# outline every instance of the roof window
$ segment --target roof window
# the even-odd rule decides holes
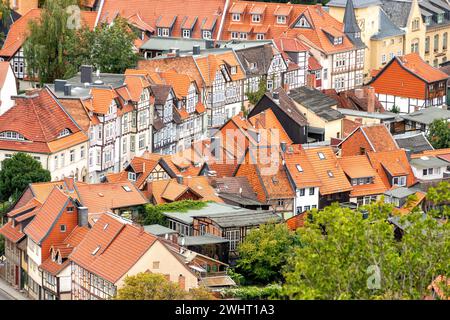
[[[132,191],[130,187],[125,185],[121,187],[127,192],[131,192]]]
[[[317,153],[320,160],[322,160],[326,159],[325,155],[321,152],[319,152]]]
[[[299,172],[303,172],[303,169],[300,164],[297,164],[296,167]]]
[[[98,246],[92,251],[92,255],[96,255],[100,249],[102,247],[100,245]]]
[[[333,178],[334,176],[334,175],[332,171],[328,170],[327,173],[330,178]]]

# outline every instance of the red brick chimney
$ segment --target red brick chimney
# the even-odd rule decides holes
[[[372,87],[367,87],[367,112],[372,113],[376,112],[375,111],[375,89]]]

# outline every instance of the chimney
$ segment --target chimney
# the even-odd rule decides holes
[[[193,55],[200,55],[200,50],[201,52],[200,45],[194,45],[193,48]]]
[[[316,75],[314,74],[308,74],[307,76],[307,80],[306,87],[313,89],[316,88]]]
[[[214,48],[214,41],[209,39],[208,39],[205,41],[205,45],[206,49],[210,49]]]
[[[274,101],[278,104],[279,104],[279,93],[277,92],[273,92],[272,97]]]
[[[80,67],[81,79],[81,83],[86,84],[84,83],[89,83],[89,84],[93,82],[93,67],[88,65],[83,65]]]
[[[284,141],[283,140],[280,144],[281,151],[284,153],[286,152],[287,147],[287,143]]]
[[[372,87],[368,87],[367,90],[367,112],[372,113],[376,112],[375,111],[375,89]]]
[[[64,92],[64,87],[67,83],[67,81],[66,80],[62,80],[56,79],[54,82],[54,88],[55,92]]]
[[[65,85],[64,86],[64,95],[67,96],[71,96],[72,86],[71,84],[67,84]]]
[[[82,227],[88,225],[88,208],[86,207],[78,207],[78,226]]]
[[[171,48],[170,50],[172,54],[174,54],[175,57],[179,57],[179,48]]]
[[[179,184],[183,184],[183,176],[181,175],[177,175],[176,180],[177,178],[177,183]]]

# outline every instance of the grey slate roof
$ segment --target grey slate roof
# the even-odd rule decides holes
[[[433,148],[425,136],[423,132],[418,134],[414,134],[414,135],[409,134],[395,135],[394,138],[400,148],[406,149],[411,151],[413,153],[420,153],[427,150],[433,150]]]
[[[245,70],[245,71],[248,76],[261,75],[267,74],[273,57],[273,50],[271,45],[266,45],[260,46],[243,49],[235,52],[237,56]],[[251,64],[257,65],[253,68],[251,68]]]
[[[229,242],[229,240],[224,238],[209,234],[205,234],[201,236],[190,236],[180,237],[178,240],[178,244],[181,245],[182,243],[182,239],[184,239],[184,246],[204,245],[211,244],[225,243]]]
[[[354,10],[353,0],[347,0],[344,16],[343,20],[344,26],[344,32],[349,38],[352,43],[359,48],[365,47],[365,46],[361,39],[361,34],[360,36],[361,31],[359,26],[357,22]]]
[[[279,95],[279,103],[276,103],[273,99],[272,93],[266,93],[265,95],[278,107],[294,121],[301,126],[306,126],[308,123],[306,118],[297,108],[291,97],[287,94],[285,90],[279,87],[276,91]]]
[[[167,234],[173,234],[178,232],[176,231],[158,224],[154,224],[152,225],[148,225],[144,226],[144,229],[145,231],[157,236],[161,236]]]
[[[167,99],[168,96],[171,89],[171,86],[169,85],[155,84],[157,85],[151,85],[151,90],[153,93],[155,97],[155,104],[159,105],[163,105],[166,103]]]
[[[258,226],[265,223],[272,222],[281,222],[282,218],[276,214],[270,211],[261,211],[247,210],[247,212],[236,214],[225,213],[221,214],[210,215],[204,216],[209,218],[217,224],[223,228],[241,227],[252,226]]]
[[[430,107],[425,109],[424,109],[408,114],[400,115],[403,119],[407,120],[428,125],[432,123],[434,120],[439,119],[446,119],[446,120],[450,119],[450,110],[445,110],[441,108],[435,107]]]
[[[402,199],[407,197],[417,192],[416,191],[416,190],[404,187],[399,187],[394,189],[386,191],[384,194],[392,197]]]
[[[402,1],[382,0],[381,6],[387,15],[390,20],[398,27],[402,28],[406,26],[409,15],[411,8],[411,2]]]
[[[422,169],[434,168],[445,167],[449,164],[448,162],[436,157],[420,157],[422,158],[412,159],[410,162],[411,166],[414,166],[415,168]]]
[[[353,0],[354,9],[355,8],[363,8],[368,7],[373,5],[377,5],[381,3],[381,1],[379,0]],[[345,7],[347,2],[347,0],[330,0],[327,4],[327,6],[332,7]]]
[[[374,40],[379,40],[387,37],[391,37],[405,34],[405,31],[396,26],[388,17],[382,8],[381,10],[380,8],[379,21],[379,28],[378,33],[375,34],[370,38]]]
[[[340,112],[330,107],[338,105],[335,100],[318,90],[305,87],[300,87],[290,91],[289,96],[291,98],[296,102],[309,109],[313,112],[318,116],[327,121],[331,121],[338,120],[345,117]]]
[[[240,196],[247,199],[251,199],[257,202],[257,195],[250,184],[247,177],[243,176],[238,177],[216,177],[210,178],[210,183],[218,192],[220,197],[223,194]]]

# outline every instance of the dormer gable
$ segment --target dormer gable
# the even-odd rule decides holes
[[[311,23],[303,13],[297,20],[294,24],[293,28],[303,28],[310,29],[312,28],[312,24]]]

